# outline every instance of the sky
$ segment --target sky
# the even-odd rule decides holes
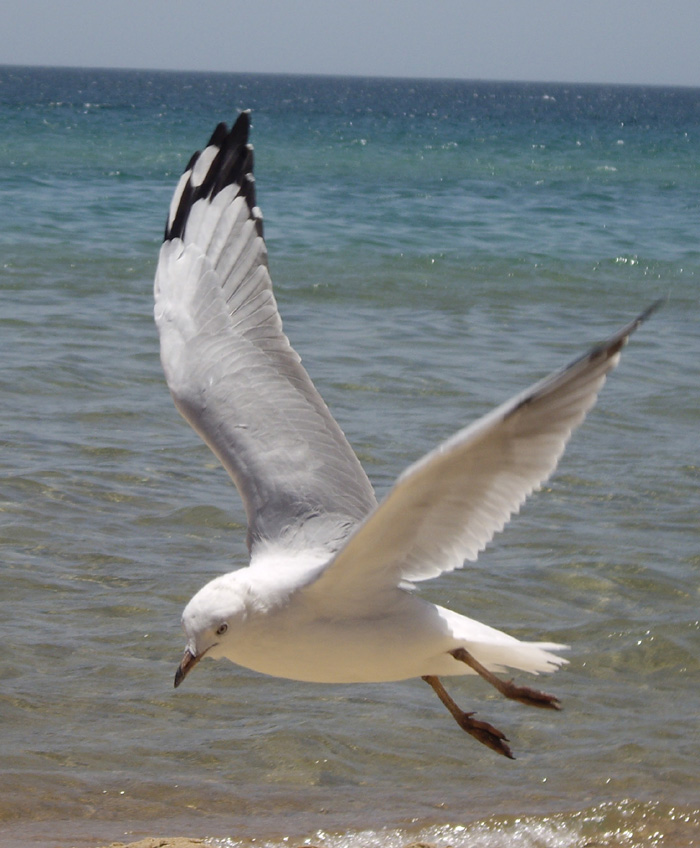
[[[700,0],[245,0],[4,0],[0,36],[0,64],[355,75],[528,81],[620,83],[700,86]]]

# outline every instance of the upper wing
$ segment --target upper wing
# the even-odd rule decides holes
[[[310,589],[321,593],[326,606],[333,597],[341,604],[354,599],[366,607],[374,591],[406,581],[421,581],[462,566],[464,560],[473,560],[524,502],[525,498],[552,474],[571,434],[592,407],[609,371],[618,364],[621,348],[638,325],[659,305],[655,305],[604,343],[502,405],[467,428],[460,431],[406,470],[399,478],[387,497],[354,533]]]
[[[249,113],[242,113],[229,133],[224,123],[217,127],[206,148],[193,156],[179,182],[172,201],[155,278],[155,317],[160,336],[162,365],[177,408],[219,458],[241,493],[247,514],[249,547],[262,540],[282,540],[290,547],[324,547],[334,551],[349,531],[377,505],[372,487],[359,462],[285,336],[271,285],[260,211],[255,203],[252,148],[248,143]]]

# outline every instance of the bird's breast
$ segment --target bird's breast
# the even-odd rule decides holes
[[[301,606],[290,605],[284,609],[250,616],[229,642],[224,655],[235,663],[258,672],[279,677],[310,682],[342,683],[375,682],[406,679],[428,673],[426,662],[448,649],[449,637],[436,616],[430,614],[425,603],[412,598],[409,604],[400,603],[395,610],[385,610],[383,615],[340,618],[314,615]]]

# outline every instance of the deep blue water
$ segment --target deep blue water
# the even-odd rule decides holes
[[[3,741],[0,769],[0,844],[86,845],[159,831],[248,838],[309,837],[315,844],[398,845],[418,838],[452,846],[687,845],[698,838],[700,617],[699,449],[700,89],[0,68],[1,273],[0,538],[4,605],[0,689]],[[519,760],[507,764],[462,736],[427,687],[418,681],[381,686],[321,687],[267,679],[229,665],[206,663],[175,693],[171,678],[183,647],[178,621],[183,603],[207,578],[245,562],[243,512],[230,481],[172,407],[161,373],[152,316],[152,279],[168,203],[179,173],[219,120],[232,120],[241,108],[252,108],[258,194],[284,327],[381,493],[416,458],[453,431],[611,332],[660,295],[670,300],[636,335],[553,478],[475,564],[424,587],[431,598],[522,637],[571,643],[570,665],[546,683],[566,705],[557,716],[503,703],[472,680],[459,685],[455,696],[507,731]]]

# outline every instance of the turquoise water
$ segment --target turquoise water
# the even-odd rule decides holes
[[[0,770],[0,845],[85,846],[165,832],[279,843],[285,837],[329,845],[395,846],[419,839],[454,846],[689,845],[700,841],[700,596],[699,460],[700,90],[0,68],[2,227],[0,534],[4,606],[0,690],[3,737]],[[508,763],[462,734],[424,683],[329,687],[268,679],[228,664],[204,663],[176,693],[171,681],[184,644],[178,622],[183,604],[208,578],[246,561],[242,507],[223,470],[173,409],[161,372],[152,315],[152,279],[169,198],[181,169],[216,124],[252,107],[258,191],[284,327],[381,494],[407,465],[445,436],[610,333],[659,296],[670,296],[665,308],[637,333],[554,477],[475,564],[422,587],[428,597],[522,637],[571,643],[570,665],[545,683],[565,704],[559,715],[504,702],[478,680],[453,682],[454,697],[507,732],[518,760]]]

